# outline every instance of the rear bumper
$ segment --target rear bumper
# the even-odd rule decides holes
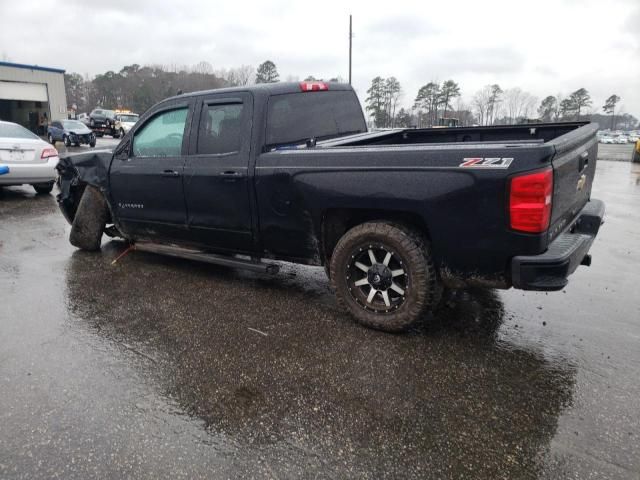
[[[56,156],[50,157],[46,163],[28,164],[15,164],[17,163],[8,164],[9,169],[9,173],[0,176],[0,184],[5,186],[12,185],[43,183],[54,181],[57,175],[55,167],[60,159]]]
[[[568,284],[568,276],[574,272],[579,265],[590,265],[590,258],[588,252],[596,236],[603,221],[605,210],[605,203],[599,200],[590,200],[580,213],[577,220],[570,230],[558,236],[549,246],[546,252],[539,255],[514,257],[511,262],[511,273],[513,286],[518,289],[547,291],[560,290]]]

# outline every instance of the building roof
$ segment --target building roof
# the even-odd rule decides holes
[[[33,70],[43,71],[64,74],[66,70],[56,68],[39,66],[37,65],[32,65],[7,62],[0,61],[0,66]]]

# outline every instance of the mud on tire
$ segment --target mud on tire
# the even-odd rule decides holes
[[[84,191],[81,198],[73,221],[69,240],[72,245],[83,250],[95,251],[100,249],[102,235],[109,216],[108,208],[103,195],[98,189],[92,186],[87,186]]]
[[[350,312],[358,322],[367,327],[390,332],[404,331],[421,319],[425,313],[434,309],[439,304],[442,288],[432,258],[428,241],[420,234],[405,226],[384,222],[367,222],[351,229],[340,239],[331,257],[331,284],[336,293],[339,305]]]

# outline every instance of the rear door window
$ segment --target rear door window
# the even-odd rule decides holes
[[[168,157],[181,155],[182,150],[182,146],[188,112],[188,106],[161,112],[145,123],[136,133],[133,140],[133,156],[138,157]]]
[[[233,103],[225,104],[216,103],[212,104],[204,104],[201,111],[197,144],[196,154],[221,154],[234,152],[238,152],[241,148],[241,141],[246,124],[244,116],[244,105],[241,103]]]

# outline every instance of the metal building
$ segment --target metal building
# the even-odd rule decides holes
[[[54,68],[5,62],[0,62],[0,120],[10,121],[18,123],[35,132],[41,131],[43,124],[56,120],[67,118],[67,105],[64,81],[64,74],[65,70]]]

